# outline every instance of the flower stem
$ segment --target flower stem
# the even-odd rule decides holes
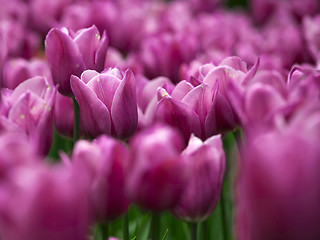
[[[102,239],[104,240],[108,240],[109,238],[109,228],[108,223],[109,222],[105,221],[100,224],[100,225],[102,232]]]
[[[220,201],[221,211],[221,215],[222,227],[223,239],[226,240],[228,239],[228,224],[226,216],[225,199],[224,192],[222,188]]]
[[[197,240],[197,231],[198,223],[194,222],[193,222],[189,224],[190,234],[190,239],[193,240]]]
[[[159,226],[160,228],[160,214],[156,212],[154,212],[152,213],[151,226],[151,239],[154,240],[159,240],[160,231]]]
[[[123,240],[129,240],[129,221],[128,212],[126,212],[123,217]]]
[[[78,139],[79,141],[80,135],[80,112],[78,103],[75,98],[74,96],[73,98],[74,114],[74,126],[73,139],[75,144]]]

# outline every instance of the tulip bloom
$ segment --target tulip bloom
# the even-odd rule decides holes
[[[227,90],[228,83],[231,81],[239,83],[251,78],[255,73],[256,66],[249,71],[247,70],[246,63],[237,57],[227,57],[217,66],[210,64],[203,65],[199,68],[198,79],[194,77],[190,76],[190,82],[184,81],[179,82],[172,90],[167,87],[158,89],[158,103],[155,112],[154,120],[164,122],[179,129],[184,134],[186,142],[188,141],[192,132],[203,140],[215,134],[225,132],[231,130],[237,126],[239,121],[238,116],[236,112],[229,101]]]
[[[187,174],[186,164],[184,159],[180,155],[184,147],[183,140],[178,132],[172,128],[155,125],[152,128],[146,129],[135,136],[130,144],[131,148],[131,158],[129,164],[129,169],[127,179],[127,192],[130,200],[143,207],[156,211],[160,211],[172,208],[177,204],[181,197]]]
[[[75,174],[60,166],[54,168],[40,165],[35,165],[17,168],[2,184],[0,192],[1,201],[0,208],[0,231],[1,239],[6,240],[18,240],[22,239],[29,240],[41,240],[45,239],[50,240],[86,240],[89,233],[89,229],[92,219],[88,197],[88,184],[82,176]]]
[[[87,176],[90,183],[90,192],[89,196],[93,206],[95,219],[103,221],[113,219],[119,216],[127,210],[129,203],[125,195],[125,178],[128,156],[128,152],[125,146],[121,143],[107,136],[100,136],[91,143],[84,140],[77,142],[73,151],[72,160],[76,172],[80,172],[82,176]]]
[[[45,51],[46,55],[52,75],[53,81],[55,84],[59,84],[59,91],[65,95],[72,95],[72,91],[70,85],[70,78],[72,74],[79,77],[84,70],[89,69],[97,70],[99,72],[103,70],[108,44],[107,38],[105,32],[101,38],[98,29],[94,26],[88,28],[79,30],[74,34],[65,28],[60,29],[54,28],[50,30],[46,37],[45,44]]]
[[[36,147],[33,142],[28,141],[28,136],[22,132],[4,132],[0,134],[0,150],[1,154],[0,159],[0,177],[1,181],[7,177],[10,173],[12,169],[26,165],[36,163],[40,161],[40,157],[36,154]]]
[[[217,135],[210,138],[203,142],[198,138],[192,135],[190,139],[189,144],[182,154],[183,157],[187,159],[187,166],[190,171],[190,176],[186,183],[185,188],[180,201],[177,206],[174,207],[172,211],[175,216],[186,221],[197,222],[205,220],[212,212],[218,203],[222,187],[225,168],[225,156],[222,145],[221,136]]]
[[[52,138],[52,124],[53,118],[52,114],[56,92],[56,88],[52,87],[44,77],[34,77],[23,82],[13,91],[4,91],[1,106],[1,111],[0,120],[2,125],[9,131],[21,131],[26,133],[31,141],[34,141],[38,148],[39,153],[46,155],[48,153],[51,146]]]
[[[70,98],[63,95],[58,92],[57,92],[55,100],[54,116],[54,125],[58,133],[65,136],[72,138],[73,137],[74,115],[74,111],[73,100]]]
[[[237,239],[242,240],[267,240],[271,239],[276,240],[298,240],[302,239],[315,240],[320,239],[320,230],[318,226],[320,219],[320,193],[319,178],[320,164],[319,160],[320,154],[318,143],[319,143],[319,111],[314,115],[304,115],[299,124],[296,123],[292,126],[282,126],[280,130],[274,130],[261,133],[252,132],[244,150],[236,191],[236,221]]]
[[[14,89],[22,82],[30,78],[37,76],[42,76],[47,77],[48,81],[52,81],[51,79],[51,75],[50,70],[46,62],[39,59],[33,59],[29,61],[26,60],[22,58],[15,58],[17,59],[12,59],[6,62],[4,66],[3,73],[3,87],[9,88],[10,89]]]
[[[135,80],[133,73],[129,69],[124,73],[116,68],[104,71],[100,75],[97,71],[87,70],[81,75],[81,79],[75,76],[72,76],[70,81],[72,90],[79,104],[80,110],[80,115],[81,127],[84,134],[93,137],[95,137],[103,133],[114,136],[118,138],[125,139],[131,136],[134,132],[137,126],[137,106]]]

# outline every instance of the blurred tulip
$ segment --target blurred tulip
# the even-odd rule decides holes
[[[80,107],[80,114],[81,126],[85,135],[95,137],[104,133],[123,139],[130,137],[134,132],[137,126],[137,106],[136,93],[135,78],[133,74],[129,69],[124,73],[116,68],[106,70],[100,74],[96,71],[88,70],[81,75],[81,79],[75,76],[71,76],[71,88]]]
[[[182,154],[183,157],[187,159],[187,166],[190,171],[190,176],[185,186],[185,189],[178,205],[174,207],[172,211],[175,216],[186,221],[193,222],[197,222],[202,221],[209,217],[212,212],[215,208],[219,200],[222,187],[225,168],[225,157],[220,134],[209,138],[204,142],[203,142],[192,134],[188,145]]]
[[[42,60],[38,59],[33,59],[28,61],[22,58],[14,58],[16,59],[11,59],[6,62],[4,66],[3,75],[3,87],[5,87],[11,89],[15,89],[19,84],[28,79],[37,76],[41,76],[46,77],[50,82],[51,80],[51,75],[50,70],[46,62]]]
[[[36,152],[36,147],[33,142],[29,141],[27,135],[22,132],[2,132],[0,135],[0,150],[1,154],[0,159],[0,181],[3,181],[4,178],[6,178],[12,169],[26,165],[39,162],[40,158]]]
[[[198,47],[196,39],[194,35],[190,34],[176,34],[174,35],[166,33],[158,36],[151,36],[144,39],[142,43],[143,48],[140,55],[141,61],[142,61],[145,75],[149,78],[155,78],[159,76],[163,76],[168,77],[172,81],[176,83],[179,82],[179,70],[182,64],[190,62],[195,56]]]
[[[61,166],[51,167],[40,165],[21,167],[16,169],[1,186],[0,195],[0,231],[1,239],[6,240],[16,240],[20,239],[31,240],[41,240],[45,239],[50,240],[86,240],[89,233],[89,227],[92,222],[92,218],[90,214],[90,207],[88,199],[88,184],[80,175],[76,175]]]
[[[44,77],[34,77],[23,82],[11,92],[7,91],[2,100],[1,107],[1,113],[0,120],[2,125],[9,131],[21,131],[26,133],[29,137],[31,141],[34,141],[40,154],[46,155],[49,151],[52,141],[52,132],[53,110],[56,92],[56,89],[50,85]]]
[[[72,138],[73,136],[74,117],[73,100],[70,98],[63,95],[58,92],[57,92],[55,100],[54,115],[53,114],[54,120],[54,125],[58,133],[65,136]]]
[[[186,162],[180,155],[184,147],[182,136],[172,128],[157,125],[144,130],[135,136],[130,143],[131,149],[131,158],[129,162],[129,169],[127,177],[127,191],[129,199],[142,207],[156,211],[162,211],[174,207],[179,201],[183,190],[187,175]]]
[[[320,220],[320,192],[319,179],[320,163],[319,161],[320,153],[318,145],[320,128],[318,111],[317,118],[310,118],[309,115],[304,115],[302,123],[293,127],[283,125],[280,129],[259,133],[252,131],[243,152],[238,181],[236,185],[236,225],[237,239],[242,240],[254,240],[258,239],[263,240],[296,240],[305,239],[316,240],[320,238],[320,231],[317,224]],[[317,119],[317,124],[313,121]],[[313,126],[313,131],[309,128]]]
[[[79,77],[84,70],[89,69],[100,71],[104,70],[104,66],[108,44],[108,43],[105,31],[101,39],[98,29],[94,26],[91,27],[79,30],[75,34],[69,31],[65,28],[60,29],[54,28],[50,30],[46,37],[45,44],[45,51],[51,71],[53,80],[54,83],[59,85],[59,90],[62,94],[70,96],[73,94],[70,85],[70,78],[72,74]]]
[[[125,195],[125,179],[128,156],[128,151],[123,144],[107,136],[100,136],[91,143],[83,140],[77,142],[73,151],[72,159],[76,172],[80,172],[82,176],[87,176],[90,182],[90,192],[89,196],[93,206],[95,219],[98,221],[102,221],[111,220],[119,216],[127,210],[129,203]]]

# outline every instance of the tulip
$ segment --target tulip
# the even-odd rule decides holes
[[[195,56],[197,49],[197,42],[194,35],[190,34],[185,35],[181,34],[171,35],[167,33],[156,36],[151,36],[144,39],[142,45],[143,49],[140,55],[141,60],[143,64],[144,72],[147,77],[152,79],[159,76],[163,76],[167,77],[176,83],[180,81],[179,76],[179,70],[182,64],[190,62]]]
[[[174,207],[172,211],[175,216],[186,221],[195,222],[202,221],[209,217],[209,216],[217,205],[221,192],[225,167],[225,157],[222,145],[221,136],[217,135],[209,138],[203,143],[200,139],[192,135],[187,148],[183,151],[182,156],[187,159],[187,166],[190,171],[190,176],[186,183],[180,202]]]
[[[55,100],[55,106],[53,115],[54,119],[54,124],[55,128],[59,134],[72,138],[73,137],[74,115],[73,103],[72,99],[63,95],[58,92],[57,92]]]
[[[184,136],[187,143],[192,133],[204,140],[212,135],[225,132],[233,129],[238,126],[239,122],[237,113],[229,100],[228,89],[229,82],[234,82],[239,84],[243,81],[247,81],[255,74],[257,66],[256,65],[248,71],[246,63],[237,57],[227,57],[217,66],[210,64],[204,64],[199,69],[198,80],[191,76],[191,80],[195,85],[183,80],[177,84],[171,93],[164,88],[158,88],[158,103],[155,112],[154,121],[160,121],[178,128]]]
[[[320,34],[320,26],[319,28],[320,16],[318,15],[313,18],[309,17],[311,16],[306,16],[303,20],[303,33],[306,40],[308,49],[313,59],[319,64],[320,56],[320,42],[317,36]]]
[[[164,77],[160,77],[150,80],[147,79],[141,75],[136,76],[137,93],[138,113],[139,114],[138,119],[138,128],[141,129],[152,124],[155,110],[156,109],[157,101],[157,88],[162,87],[166,84],[171,84],[171,82],[168,78]]]
[[[14,168],[19,167],[25,165],[29,165],[40,161],[40,157],[36,154],[36,147],[33,142],[28,141],[28,138],[26,134],[22,132],[8,132],[4,131],[4,132],[0,134],[0,149],[1,153],[0,160],[0,177],[1,181],[7,177]]]
[[[184,147],[183,139],[179,133],[172,128],[163,126],[156,125],[148,129],[142,131],[134,137],[130,143],[131,149],[131,158],[129,162],[127,180],[127,193],[130,200],[142,207],[156,211],[162,211],[174,207],[180,199],[184,186],[187,175],[186,163],[180,154]]]
[[[108,44],[106,34],[101,37],[98,30],[95,26],[88,28],[79,30],[74,34],[65,28],[60,29],[54,28],[50,30],[46,37],[45,44],[45,50],[54,83],[59,85],[59,90],[63,95],[72,96],[72,91],[70,85],[70,76],[73,74],[79,77],[84,70],[89,69],[97,70],[99,72],[103,70]]]
[[[95,219],[98,221],[104,221],[111,220],[119,216],[127,210],[129,203],[125,195],[125,178],[128,155],[128,151],[123,144],[107,136],[100,136],[91,143],[84,140],[77,142],[73,151],[72,160],[76,172],[81,172],[81,176],[85,176],[89,179],[90,185],[90,200],[93,206]]]
[[[22,82],[30,78],[37,76],[42,76],[46,77],[50,82],[51,80],[51,75],[50,70],[46,62],[43,61],[39,59],[33,59],[29,61],[26,60],[22,58],[17,58],[15,59],[11,59],[6,62],[4,66],[3,75],[3,87],[9,88],[10,89],[14,89]]]
[[[1,199],[0,210],[0,229],[1,239],[6,240],[16,240],[20,239],[31,240],[41,240],[45,239],[50,240],[86,240],[89,233],[89,228],[93,218],[90,214],[90,207],[88,199],[88,184],[82,176],[74,174],[61,166],[53,167],[44,166],[40,164],[18,168],[10,174],[7,180],[3,182],[0,194]]]
[[[38,148],[39,153],[46,155],[48,153],[51,146],[52,138],[52,122],[53,118],[52,113],[56,93],[56,89],[50,85],[44,77],[34,77],[23,82],[13,91],[8,91],[4,94],[2,99],[0,120],[2,125],[9,131],[21,131],[27,134],[30,140],[35,142]]]
[[[94,137],[104,133],[123,139],[130,137],[135,131],[137,124],[137,106],[135,80],[133,73],[129,69],[124,73],[116,68],[106,70],[100,74],[96,71],[88,70],[81,75],[81,79],[75,76],[71,76],[71,87],[80,108],[80,121],[82,130],[84,134],[89,136]]]
[[[319,110],[315,115],[311,116],[308,114],[303,116],[303,121],[293,126],[288,125],[282,126],[280,130],[275,129],[261,133],[253,132],[251,133],[243,153],[239,177],[236,186],[236,225],[237,239],[242,240],[253,240],[257,239],[264,240],[293,240],[306,239],[315,240],[320,238],[320,231],[317,224],[320,220],[320,205],[319,207],[320,196],[319,175],[320,165],[319,161],[320,153],[318,145],[319,139]]]

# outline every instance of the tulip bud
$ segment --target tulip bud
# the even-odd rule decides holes
[[[84,134],[89,136],[94,137],[104,133],[123,139],[130,137],[134,132],[137,126],[137,106],[135,80],[133,73],[129,69],[124,73],[115,68],[102,72],[100,75],[98,72],[87,70],[81,75],[81,79],[75,76],[71,76],[71,87],[80,108],[80,117],[81,127]]]
[[[185,186],[182,196],[178,205],[173,208],[173,214],[177,216],[177,217],[186,221],[197,222],[205,220],[212,212],[218,203],[222,187],[225,168],[225,157],[222,145],[221,136],[217,135],[209,138],[204,142],[203,142],[192,134],[188,146],[181,155],[188,161],[187,166],[190,171],[190,176]]]
[[[73,151],[72,161],[77,172],[81,172],[83,176],[87,176],[90,182],[90,199],[92,203],[96,220],[101,220],[101,221],[114,219],[126,211],[129,203],[125,195],[125,178],[128,154],[128,151],[122,143],[118,142],[113,139],[106,136],[101,136],[91,143],[83,140],[78,142],[77,143]]]
[[[54,83],[59,85],[59,91],[65,95],[72,95],[72,91],[70,85],[70,78],[72,74],[79,77],[84,70],[89,69],[97,70],[99,72],[103,70],[108,44],[106,34],[101,37],[98,30],[94,25],[92,27],[79,30],[74,34],[70,32],[65,28],[60,29],[54,28],[50,30],[46,37],[45,44],[46,48],[45,50]]]
[[[127,180],[127,192],[130,200],[143,207],[156,211],[162,211],[174,207],[180,199],[187,175],[185,161],[180,155],[184,146],[182,137],[174,129],[167,127],[156,125],[149,129],[146,129],[134,137],[131,143],[131,159],[129,163],[129,168]]]

